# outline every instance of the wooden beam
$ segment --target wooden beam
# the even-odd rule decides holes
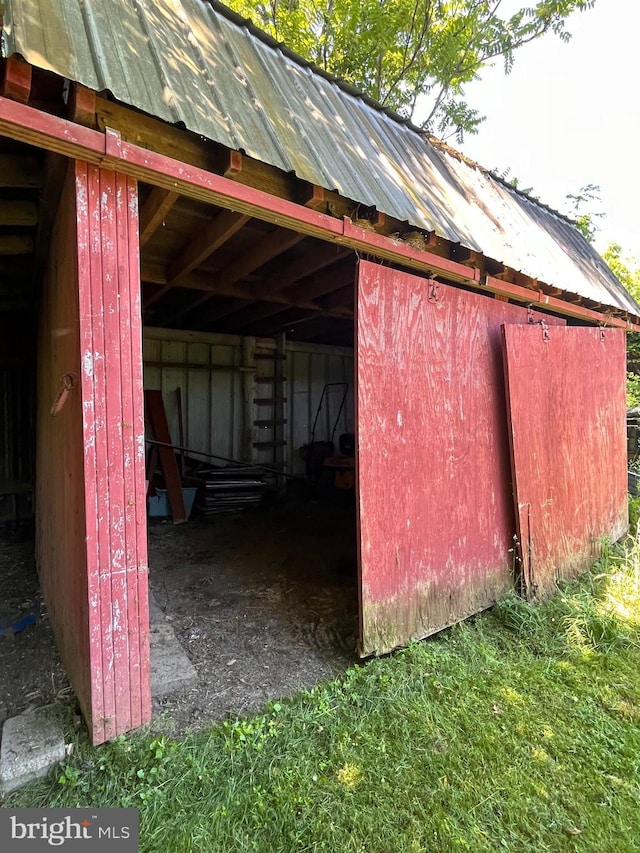
[[[286,288],[281,294],[287,298],[292,299],[314,300],[355,281],[355,261],[353,256],[347,260],[337,264],[313,276],[297,285]]]
[[[168,264],[167,271],[168,284],[174,284],[176,280],[192,271],[226,242],[235,234],[242,229],[249,220],[249,216],[225,210],[217,215],[200,234],[199,234]]]
[[[288,310],[290,306],[287,304],[269,303],[262,302],[258,303],[252,303],[228,315],[226,326],[230,329],[241,330],[261,320],[272,317]]]
[[[217,302],[192,324],[198,329],[208,327],[213,322],[226,317],[232,313],[256,306],[256,299],[251,288],[230,284],[220,284],[205,273],[194,272],[181,279],[178,287],[202,291],[209,297],[223,298],[227,302],[222,306]],[[281,294],[269,295],[261,304],[274,306],[276,310],[264,309],[263,316],[267,317],[278,312],[294,308],[310,313],[321,313],[338,318],[350,315],[352,309],[345,309],[342,305],[335,309],[324,307],[310,299],[302,298],[295,292],[292,296]],[[159,284],[162,288],[145,301],[145,311],[170,289],[165,283],[162,268],[158,265],[143,263],[141,270],[141,280],[145,282]],[[193,309],[193,303],[180,309],[167,311],[158,318],[157,325],[174,324]],[[336,288],[335,281],[330,287]],[[230,299],[235,301],[229,306]],[[342,283],[338,280],[337,287]]]
[[[228,162],[225,163],[221,171],[224,176],[231,179],[236,179],[243,169],[244,161],[244,156],[240,152],[233,150],[229,150],[228,155]]]
[[[68,113],[70,118],[74,121],[87,127],[93,128],[97,126],[96,111],[96,103],[97,97],[94,91],[77,83],[72,83],[68,107]]]
[[[206,324],[199,324],[200,328],[204,326],[210,327],[212,324],[217,323],[231,315],[249,304],[249,301],[231,297],[224,297],[218,301],[208,309]]]
[[[251,333],[261,337],[270,337],[283,332],[288,332],[289,328],[297,326],[300,322],[306,322],[311,318],[317,316],[298,308],[292,307],[281,314],[271,318],[267,318],[262,322],[256,322],[251,328]]]
[[[0,255],[20,255],[31,254],[34,249],[34,238],[30,235],[22,235],[10,234],[8,235],[0,235]]]
[[[15,101],[26,104],[29,100],[31,90],[32,72],[32,67],[21,58],[16,55],[12,55],[5,60],[3,81],[2,82],[2,95]]]
[[[343,287],[332,292],[328,295],[322,298],[319,303],[323,310],[330,311],[336,311],[340,309],[349,310],[353,311],[354,299],[355,283],[351,283],[350,285]]]
[[[230,150],[220,145],[214,147],[217,152],[214,169],[220,174],[240,184],[257,187],[266,192],[291,201],[298,202],[300,180],[292,175],[235,150]]]
[[[214,145],[207,142],[195,134],[98,96],[96,100],[96,120],[99,131],[103,131],[107,128],[116,129],[124,139],[147,150],[162,154],[200,168],[215,171],[217,153]]]
[[[282,264],[257,286],[256,295],[261,298],[268,294],[276,293],[315,273],[354,253],[348,248],[322,242],[313,247],[308,252],[291,262]]]
[[[40,285],[49,255],[51,239],[67,175],[70,165],[70,161],[61,155],[47,152],[46,159],[46,176],[41,196],[38,227],[36,236],[32,279],[37,289]]]
[[[154,187],[144,203],[140,211],[140,228],[139,243],[141,249],[151,238],[176,202],[179,197],[178,193],[173,192],[158,187]]]
[[[145,182],[171,190],[198,201],[223,207],[312,236],[341,244],[409,269],[441,276],[451,281],[463,283],[485,292],[503,292],[499,287],[502,283],[490,276],[483,282],[477,268],[470,269],[447,258],[440,258],[435,253],[416,250],[381,235],[358,228],[347,218],[340,220],[264,192],[251,186],[244,186],[199,167],[188,165],[184,156],[172,158],[124,141],[117,134],[108,130],[103,134],[6,98],[0,98],[0,135],[101,166]],[[640,327],[640,319],[621,308],[611,307],[604,313],[592,312],[603,325],[634,331]],[[554,301],[554,312],[573,314],[571,304],[550,296]],[[526,304],[531,301],[530,292],[513,298]]]
[[[302,188],[300,196],[300,203],[311,209],[320,210],[325,209],[328,202],[327,193],[323,187],[312,184],[308,184]]]
[[[255,244],[250,253],[244,253],[217,276],[216,285],[216,292],[227,291],[250,274],[274,258],[283,253],[304,239],[305,235],[288,229],[277,228],[267,234]],[[183,316],[193,310],[200,307],[215,294],[206,294],[197,299],[191,308],[179,313]],[[207,322],[206,315],[202,321]]]
[[[290,315],[284,315],[276,317],[272,325],[267,324],[256,326],[256,333],[261,336],[272,336],[286,329],[288,336],[293,332],[298,337],[304,338],[306,334],[307,340],[313,334],[323,333],[327,330],[331,331],[354,326],[352,317],[340,318],[332,318],[318,315],[312,316],[298,313],[297,315],[292,311]]]
[[[38,189],[42,187],[44,179],[44,173],[41,159],[34,156],[23,156],[7,154],[0,154],[0,188]]]
[[[31,259],[25,256],[5,256],[0,258],[0,280],[3,284],[10,280],[15,279],[23,287],[30,271]]]
[[[504,295],[518,302],[526,302],[536,307],[545,307],[561,315],[588,320],[592,322],[615,327],[626,328],[629,324],[617,317],[593,310],[578,304],[573,304],[567,300],[567,294],[561,299],[546,294],[539,290],[535,291],[521,286],[500,281],[488,275],[486,284],[495,293]]]
[[[0,200],[0,226],[35,226],[38,221],[38,209],[35,202],[26,201]]]
[[[216,143],[203,139],[198,135],[97,96],[96,101],[96,122],[101,131],[108,127],[118,130],[124,139],[143,148],[226,177],[240,184],[256,187],[273,195],[298,203],[310,186],[299,179],[276,168]],[[331,203],[335,216],[347,215],[354,205],[353,201],[341,197],[338,193],[323,190],[324,207]]]

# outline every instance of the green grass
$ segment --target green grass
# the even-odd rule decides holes
[[[261,715],[228,721],[178,741],[150,735],[123,737],[96,750],[78,743],[64,768],[4,800],[4,806],[139,806],[141,814],[142,851],[218,851],[403,853],[460,851],[640,851],[640,548],[634,545],[606,551],[599,565],[580,581],[566,586],[548,605],[534,609],[514,596],[492,611],[391,656],[351,668],[342,678],[266,708]]]

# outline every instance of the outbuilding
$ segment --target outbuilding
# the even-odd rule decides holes
[[[2,511],[11,518],[28,512],[32,483],[40,580],[64,664],[96,744],[150,720],[144,389],[162,392],[174,439],[178,413],[173,393],[181,387],[188,448],[295,475],[304,472],[298,449],[310,442],[316,405],[325,386],[341,385],[322,414],[326,428],[354,433],[360,657],[385,653],[485,609],[513,589],[538,600],[594,562],[603,541],[622,538],[628,525],[625,426],[626,332],[638,328],[640,310],[591,246],[568,220],[287,50],[213,0],[4,0],[0,112],[0,376],[3,410]]]

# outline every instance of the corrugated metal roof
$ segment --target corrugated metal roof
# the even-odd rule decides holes
[[[5,0],[4,55],[18,53],[34,66],[46,69],[98,91],[109,90],[116,99],[172,123],[182,122],[189,130],[309,181],[376,208],[394,217],[480,252],[534,278],[595,301],[639,315],[640,310],[596,252],[563,217],[517,192],[484,170],[427,139],[412,126],[309,65],[214,2],[199,0]]]

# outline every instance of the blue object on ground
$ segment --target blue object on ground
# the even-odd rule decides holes
[[[32,613],[27,613],[18,620],[12,623],[11,620],[0,620],[0,637],[9,634],[15,634],[21,631],[25,628],[36,623],[37,619],[36,615]]]

